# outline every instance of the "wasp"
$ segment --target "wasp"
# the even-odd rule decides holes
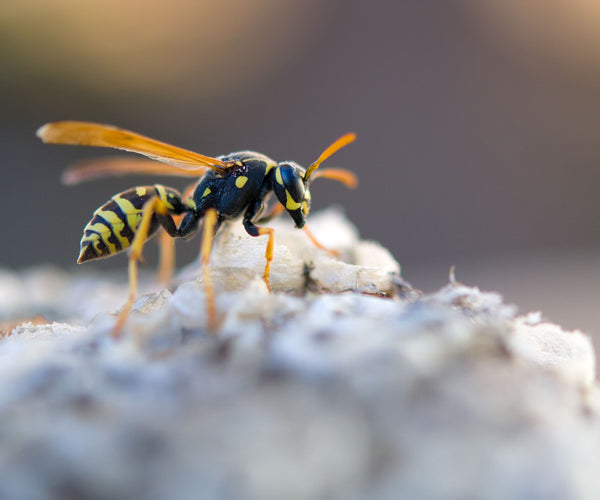
[[[216,325],[215,294],[208,265],[215,236],[223,224],[240,218],[248,234],[254,237],[267,236],[265,256],[266,262],[263,277],[267,287],[271,291],[269,276],[274,247],[274,229],[256,225],[286,210],[297,228],[306,228],[306,218],[311,206],[310,182],[319,177],[334,179],[354,188],[358,180],[350,171],[334,168],[319,170],[321,163],[337,151],[355,140],[355,133],[349,133],[334,141],[307,169],[292,161],[278,162],[261,153],[250,151],[240,151],[216,157],[206,156],[146,137],[134,132],[103,124],[75,121],[50,122],[38,129],[37,136],[45,143],[96,146],[118,149],[142,155],[150,159],[107,159],[80,165],[67,172],[71,183],[98,177],[139,173],[199,178],[183,195],[177,190],[159,184],[135,187],[117,194],[96,211],[84,230],[80,245],[79,263],[110,256],[128,250],[129,298],[119,315],[112,334],[118,336],[137,296],[138,268],[145,242],[161,228],[172,238],[187,238],[198,231],[199,223],[203,219],[201,248],[200,252],[209,330],[214,330]],[[262,212],[272,197],[276,200],[266,214]],[[322,248],[311,234],[306,231],[311,240]]]

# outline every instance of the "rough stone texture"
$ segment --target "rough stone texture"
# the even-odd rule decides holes
[[[279,222],[272,280],[275,293],[269,294],[261,279],[264,263],[264,239],[249,238],[235,227],[219,239],[212,264],[222,325],[217,336],[205,332],[204,292],[194,264],[182,272],[173,291],[155,289],[138,300],[123,337],[117,342],[107,335],[128,292],[123,276],[70,275],[50,268],[17,273],[3,271],[0,277],[0,308],[5,336],[0,342],[0,498],[99,498],[398,499],[600,499],[600,411],[593,352],[588,336],[546,323],[538,312],[521,316],[498,295],[453,282],[436,293],[423,296],[400,279],[398,263],[378,244],[360,241],[354,228],[335,211],[314,218],[311,228],[323,243],[340,252],[340,260],[312,247],[303,233]],[[11,320],[38,313],[62,323],[9,325]]]

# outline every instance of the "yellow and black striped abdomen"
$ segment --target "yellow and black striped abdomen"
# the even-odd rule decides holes
[[[130,246],[134,238],[141,220],[144,206],[151,198],[158,196],[170,212],[175,213],[174,207],[179,204],[181,199],[180,195],[176,190],[159,185],[137,187],[124,191],[114,196],[105,204],[94,212],[93,218],[84,229],[84,233],[80,243],[81,247],[78,264],[89,260],[107,257],[125,250]],[[153,217],[148,236],[152,235],[158,228],[157,217]]]

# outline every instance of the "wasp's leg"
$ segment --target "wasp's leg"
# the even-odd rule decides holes
[[[164,230],[159,233],[159,267],[157,275],[157,281],[166,287],[171,281],[173,277],[175,266],[175,240]]]
[[[274,205],[263,214],[261,214],[257,222],[259,223],[265,223],[279,216],[285,211],[285,207],[279,203]]]
[[[257,227],[251,220],[259,213],[262,206],[262,200],[255,200],[248,208],[244,214],[243,223],[248,234],[255,237],[267,234],[269,235],[265,254],[266,262],[263,278],[270,293],[272,291],[270,283],[270,273],[271,263],[273,259],[274,247],[274,229],[265,227]]]
[[[156,217],[169,235],[173,236],[177,236],[177,229],[167,207],[157,195],[145,203],[143,207],[142,216],[130,249],[128,259],[129,289],[129,297],[127,302],[121,311],[112,332],[113,337],[119,337],[122,329],[134,303],[137,296],[138,282],[138,269],[137,262],[142,259],[142,253],[143,247],[148,238],[150,228],[153,217]]]
[[[268,234],[269,238],[267,244],[265,258],[266,256],[266,263],[263,277],[266,285],[270,293],[272,291],[270,283],[270,273],[271,263],[273,259],[274,247],[274,229],[263,227],[259,227],[258,230],[258,235]]]
[[[216,209],[212,208],[205,211],[203,226],[203,231],[201,249],[201,261],[206,301],[207,322],[208,330],[215,331],[217,326],[216,317],[215,295],[209,263],[211,253],[215,235],[219,225],[218,216]]]
[[[159,267],[157,277],[158,282],[167,287],[172,279],[174,274],[175,264],[175,238],[187,236],[189,233],[194,231],[195,227],[188,226],[188,231],[182,234],[181,227],[177,229],[176,225],[180,225],[184,217],[183,214],[171,216],[157,216],[164,230],[160,231],[159,238]]]
[[[270,273],[271,263],[273,259],[274,247],[274,228],[258,227],[248,218],[244,218],[244,226],[249,235],[256,237],[267,234],[269,235],[265,254],[266,262],[263,278],[270,293],[272,291],[270,283]]]
[[[339,251],[332,249],[326,247],[319,242],[310,230],[308,226],[308,224],[305,224],[302,229],[303,229],[305,233],[314,245],[318,248],[327,252],[336,257],[339,256]]]
[[[310,230],[307,223],[302,228],[308,237],[314,245],[318,248],[327,252],[336,257],[339,256],[339,251],[332,249],[326,247],[319,242]],[[285,211],[285,207],[280,204],[275,205],[263,215],[260,216],[259,223],[264,223],[278,216]]]
[[[276,204],[271,208],[263,215],[260,216],[258,223],[265,223],[274,218],[280,215],[285,211],[285,207],[280,204]],[[327,252],[336,257],[339,256],[339,251],[332,249],[326,247],[319,242],[310,230],[307,223],[302,228],[310,240],[316,247]]]

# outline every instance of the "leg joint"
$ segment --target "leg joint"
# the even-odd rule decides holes
[[[243,223],[246,230],[248,234],[254,237],[256,237],[260,235],[260,229],[249,219],[245,219]]]

